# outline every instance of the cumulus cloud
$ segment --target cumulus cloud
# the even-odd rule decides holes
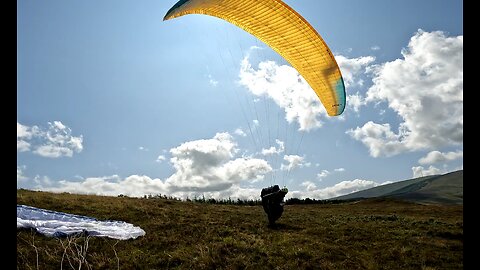
[[[121,194],[133,197],[141,197],[145,195],[167,195],[183,199],[199,197],[218,199],[225,199],[230,198],[234,199],[259,200],[259,191],[257,187],[243,187],[238,183],[232,184],[227,188],[215,190],[216,189],[200,191],[188,188],[178,188],[178,186],[173,186],[167,181],[142,175],[132,175],[122,179],[117,175],[101,177],[89,177],[80,182],[63,180],[59,182],[57,186],[51,186],[51,183],[44,183],[42,190],[57,192],[69,192],[79,194],[91,194],[113,196]],[[296,198],[327,199],[374,187],[376,186],[391,183],[389,182],[379,183],[367,180],[356,179],[349,181],[343,181],[333,186],[319,189],[316,184],[310,181],[306,181],[301,184],[302,190],[292,190],[287,194],[287,198]],[[42,179],[38,178],[37,182],[44,181],[48,181],[48,179]]]
[[[201,192],[185,190],[177,190],[172,192],[169,186],[162,180],[157,178],[153,178],[143,175],[132,175],[124,179],[120,179],[115,174],[114,176],[98,177],[88,178],[81,182],[61,181],[60,186],[56,187],[44,188],[44,190],[48,190],[54,192],[68,192],[75,193],[114,196],[121,194],[132,197],[141,197],[145,195],[166,195],[182,199],[204,197],[207,199],[226,199],[259,200],[259,195],[258,188],[241,187],[239,184],[233,184],[229,189],[214,191],[205,191]]]
[[[166,157],[163,155],[159,155],[156,160],[156,162],[160,163],[164,161],[165,159],[166,161]]]
[[[17,122],[17,151],[23,152],[28,151],[30,150],[31,146],[31,145],[28,141],[30,140],[39,133],[39,130],[37,126],[29,127],[21,124]]]
[[[288,164],[281,164],[281,170],[289,171],[294,169],[296,168],[309,167],[311,164],[307,162],[305,162],[305,158],[297,155],[285,155],[283,159],[288,162],[286,163]]]
[[[47,190],[53,192],[67,192],[79,194],[92,194],[99,195],[116,196],[120,194],[133,197],[141,197],[145,195],[166,195],[183,199],[199,197],[203,196],[207,199],[211,198],[218,199],[225,199],[229,198],[236,199],[256,200],[260,198],[258,188],[254,188],[242,187],[238,184],[232,184],[229,188],[221,190],[205,190],[201,192],[185,189],[173,189],[165,181],[158,178],[153,178],[143,175],[131,175],[124,179],[120,179],[116,174],[112,176],[98,177],[93,177],[87,178],[80,182],[63,180],[59,182],[59,185],[54,187],[43,187],[42,190]]]
[[[231,196],[240,196],[236,198],[258,198],[258,189],[252,189],[240,187],[240,183],[258,181],[263,179],[266,174],[272,171],[271,167],[265,160],[248,157],[236,157],[239,150],[236,143],[231,135],[225,132],[216,134],[213,138],[186,142],[170,150],[171,157],[170,162],[174,168],[174,173],[165,179],[153,178],[143,175],[132,175],[123,179],[117,175],[101,177],[92,177],[86,178],[81,181],[73,181],[61,180],[57,186],[48,186],[44,189],[56,192],[66,192],[111,195],[115,196],[121,194],[132,196],[142,196],[148,194],[165,194],[181,198],[192,198],[196,196],[203,196],[215,198],[227,198]],[[161,154],[158,159],[162,161],[166,158]]]
[[[23,125],[17,122],[17,151],[21,152],[32,151],[32,153],[45,157],[56,158],[65,156],[72,157],[74,152],[78,153],[83,150],[83,138],[81,134],[79,137],[72,136],[72,132],[70,128],[66,126],[59,121],[52,122],[48,122],[48,128],[41,128],[37,126],[33,126],[31,127]]]
[[[391,156],[403,152],[407,149],[405,144],[403,144],[401,140],[402,136],[394,133],[388,123],[384,124],[377,124],[369,120],[363,127],[357,127],[356,129],[352,129],[347,132],[351,137],[355,139],[360,141],[369,148],[370,155],[374,157],[385,156]]]
[[[368,67],[375,61],[375,57],[371,56],[366,56],[355,58],[348,58],[342,55],[336,55],[335,58],[341,70],[343,79],[344,79],[345,87],[348,88],[354,86],[359,86],[363,85],[363,81],[359,75],[365,73]]]
[[[402,120],[396,133],[389,124],[378,124],[370,121],[363,126],[347,131],[349,135],[365,144],[369,149],[371,155],[375,157],[382,156],[391,156],[402,152],[436,148],[444,146],[459,145],[463,143],[463,36],[448,37],[441,31],[429,32],[418,30],[410,40],[408,47],[402,50],[403,59],[398,59],[373,67],[369,70],[373,75],[373,85],[369,88],[366,98],[366,102],[385,102]]]
[[[427,168],[425,168],[421,166],[412,167],[413,176],[414,178],[432,175],[442,174],[442,170],[431,165]]]
[[[374,47],[373,45],[370,49],[374,51],[380,50],[380,47],[376,45]]]
[[[382,184],[369,180],[356,179],[349,181],[343,181],[332,186],[320,189],[319,190],[313,182],[307,181],[300,185],[305,188],[305,190],[293,191],[289,193],[291,198],[292,197],[303,199],[307,198],[316,199],[328,199],[344,195],[363,190],[375,187],[379,185],[386,184],[390,182],[380,183]]]
[[[429,152],[426,156],[419,159],[419,164],[425,165],[429,165],[437,163],[452,161],[458,159],[463,158],[463,151],[459,150],[455,152],[451,152],[443,153],[439,151],[433,151]]]
[[[323,123],[321,119],[327,117],[327,113],[314,92],[308,84],[298,72],[290,66],[286,65],[279,65],[272,61],[264,61],[259,63],[257,68],[253,67],[249,60],[249,54],[241,61],[240,78],[239,83],[244,86],[255,96],[266,96],[270,98],[281,108],[285,111],[285,118],[289,123],[296,122],[299,124],[299,129],[307,131],[321,127]],[[346,87],[353,85],[362,85],[363,82],[358,75],[364,73],[366,69],[376,58],[369,56],[350,59],[338,54],[336,60],[341,69]]]
[[[30,148],[31,144],[26,141],[22,139],[17,139],[17,151],[21,152],[25,152],[30,150]]]
[[[367,103],[364,97],[359,94],[358,92],[352,95],[347,95],[347,100],[348,108],[352,108],[354,111],[355,112],[359,112],[361,106],[363,106],[367,104]]]
[[[273,146],[267,149],[263,148],[261,152],[262,154],[263,155],[271,155],[283,153],[285,149],[284,142],[278,139],[275,139],[276,143],[278,146],[279,147],[275,147]]]
[[[118,175],[110,175],[112,176],[96,177],[90,177],[86,178],[82,181],[71,181],[63,180],[59,181],[58,186],[46,188],[44,189],[54,192],[67,192],[85,194],[90,194],[114,196],[121,194],[133,196],[143,196],[148,188],[152,188],[153,191],[160,190],[157,188],[153,188],[152,181],[157,179],[143,178],[140,176],[134,175],[130,176],[125,179],[121,179]]]
[[[203,190],[220,190],[229,188],[231,185],[240,183],[240,181],[248,180],[252,181],[262,179],[264,175],[272,170],[270,166],[265,160],[250,158],[238,158],[234,159],[234,155],[238,152],[238,148],[231,135],[227,133],[217,133],[212,139],[192,141],[188,142],[170,150],[172,157],[170,160],[176,170],[176,172],[165,181],[172,189]]]
[[[412,171],[413,175],[414,178],[432,175],[438,175],[460,170],[463,170],[463,165],[453,168],[449,168],[445,166],[441,169],[436,167],[432,165],[428,166],[430,167],[416,166],[412,167]]]
[[[300,184],[300,186],[301,186],[307,191],[311,192],[317,190],[317,188],[316,184],[310,181],[306,181]]]
[[[285,111],[285,118],[289,123],[298,122],[301,130],[309,130],[320,127],[322,123],[319,119],[327,115],[325,110],[319,101],[315,93],[295,69],[287,65],[279,65],[272,61],[268,61],[260,62],[257,69],[253,68],[247,55],[241,62],[240,77],[239,83],[244,86],[255,96],[266,96],[270,98],[281,108]]]

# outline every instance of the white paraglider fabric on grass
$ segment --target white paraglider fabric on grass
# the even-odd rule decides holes
[[[47,236],[56,237],[63,237],[74,234],[84,233],[89,236],[106,237],[122,240],[133,239],[145,235],[145,231],[139,227],[133,225],[122,221],[114,221],[108,220],[104,221],[100,221],[94,218],[90,217],[59,212],[22,205],[17,205],[17,228],[33,228],[38,232]]]

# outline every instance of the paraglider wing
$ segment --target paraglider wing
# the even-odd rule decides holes
[[[91,217],[71,214],[44,209],[23,205],[17,205],[17,228],[31,228],[44,235],[57,238],[84,233],[90,236],[101,237],[107,237],[120,240],[135,239],[140,236],[145,235],[145,231],[139,227],[122,221],[117,221],[111,220],[101,221]]]
[[[164,21],[189,14],[202,14],[217,17],[238,26],[258,38],[277,52],[299,72],[315,92],[330,116],[340,115],[344,110],[346,102],[344,82],[339,68],[330,50],[319,34],[301,15],[280,0],[180,0],[165,14]]]

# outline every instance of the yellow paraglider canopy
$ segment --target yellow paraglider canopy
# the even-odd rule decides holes
[[[341,73],[333,55],[321,37],[311,25],[298,13],[280,0],[180,0],[165,14],[164,21],[189,14],[203,14],[217,17],[236,25],[258,38],[277,52],[297,70],[314,90],[330,116],[340,115],[344,110],[346,101],[345,94],[345,87]]]

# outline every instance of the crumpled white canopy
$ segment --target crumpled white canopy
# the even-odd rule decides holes
[[[100,221],[94,218],[90,217],[59,212],[42,209],[24,205],[17,205],[17,228],[34,228],[38,232],[47,236],[56,237],[63,237],[74,234],[81,233],[86,233],[87,235],[99,237],[107,237],[120,240],[135,239],[139,236],[145,235],[145,231],[139,227],[122,221],[111,221],[113,220]]]

